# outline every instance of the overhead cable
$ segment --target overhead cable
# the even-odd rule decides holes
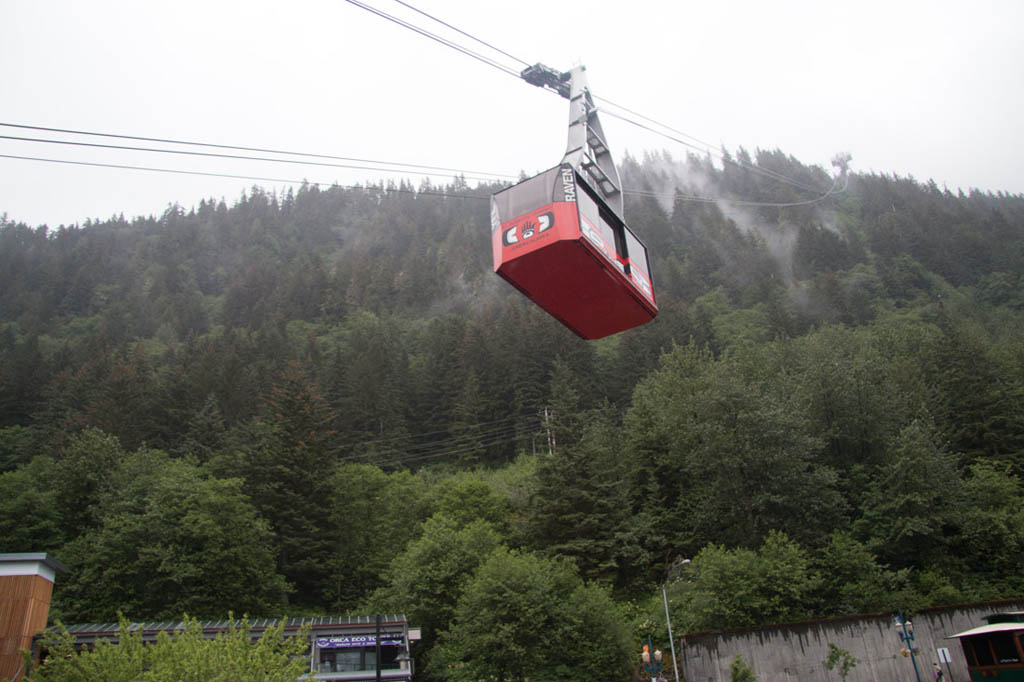
[[[266,153],[302,157],[365,163],[386,164],[390,166],[402,166],[415,169],[443,171],[476,175],[493,175],[497,177],[509,178],[514,177],[486,172],[391,161],[369,159],[308,152],[301,152],[260,147],[221,144],[165,138],[88,131],[4,122],[0,122],[0,127],[5,127],[75,135],[131,140],[200,147]]]
[[[489,201],[490,197],[419,189],[408,189],[371,185],[341,185],[335,181],[329,182],[319,182],[306,179],[283,178],[179,169],[162,168],[158,167],[108,163],[7,154],[0,153],[0,158],[122,170],[128,170],[244,180],[258,182],[279,183],[293,185],[310,185],[320,187],[335,187],[352,190],[383,190],[388,192],[429,195],[440,197]],[[706,203],[725,203],[753,207],[784,207],[806,205],[817,203],[835,194],[845,191],[845,186],[837,191],[833,182],[833,187],[823,195],[812,199],[796,202],[763,202],[681,194],[677,191],[673,193],[674,198],[684,201]],[[624,188],[622,193],[639,196],[660,197],[667,193],[648,190]]]
[[[306,179],[290,179],[201,171],[94,162],[5,154],[0,153],[0,158],[43,162],[81,166],[189,175],[297,185],[308,185],[320,187],[336,187],[349,190],[384,191],[391,193],[401,193],[429,195],[451,198],[472,199],[489,201],[489,196],[478,196],[462,194],[454,194],[429,190],[418,190],[370,185],[341,185],[336,182],[317,182]]]
[[[445,38],[381,10],[356,0],[344,0],[349,3],[437,42],[518,79],[519,72],[481,54]]]
[[[679,144],[705,152],[712,153],[725,160],[725,156],[720,151],[716,151],[709,147],[705,149],[694,144],[668,134],[664,132],[606,109],[602,108],[601,112],[635,126],[662,136]],[[821,192],[820,188],[811,186],[760,166],[753,165],[733,160],[728,162],[757,174],[765,176],[771,179],[786,183],[808,191]],[[652,120],[652,122],[669,130],[673,129]],[[614,105],[620,108],[624,108],[618,105]],[[641,117],[651,121],[646,117]]]
[[[650,190],[628,189],[623,190],[624,193],[634,195],[660,198],[670,195],[675,199],[688,202],[709,203],[725,203],[733,205],[751,207],[774,207],[779,208],[809,205],[821,202],[831,196],[845,192],[848,185],[848,176],[842,188],[837,188],[839,177],[845,176],[838,176],[833,178],[831,187],[819,196],[805,200],[786,202],[777,202],[757,201],[682,194],[677,190],[669,192],[661,192]]]
[[[499,48],[436,17],[407,3],[402,0],[394,0],[399,4],[404,6],[424,16],[493,50],[525,66],[529,66],[529,63]]]
[[[378,445],[395,442],[400,442],[410,436],[392,436],[384,438],[361,442],[360,445]],[[515,415],[490,421],[480,422],[472,426],[489,426],[500,423],[521,421],[522,417]],[[434,431],[417,433],[413,437],[423,438],[440,434],[449,433],[449,429],[440,429]],[[538,408],[541,403],[536,402],[522,406],[522,409]]]
[[[707,153],[714,153],[724,159],[724,155],[708,143],[604,98],[595,98],[674,133],[673,135],[602,108],[604,113],[688,147]],[[521,78],[521,74],[507,67],[457,44],[357,0],[346,0],[347,2],[391,21],[420,34],[435,40],[462,53],[484,62],[510,75]],[[820,188],[811,186],[766,168],[736,161],[731,161],[736,165],[767,177],[813,192],[821,192]],[[498,48],[421,10],[402,0],[395,0],[400,4],[498,52],[528,67],[529,63]],[[689,138],[700,145],[685,141],[680,136]],[[814,201],[819,201],[829,195],[827,192]]]
[[[627,112],[652,124],[682,137],[688,138],[697,144],[690,143],[666,134],[662,131],[644,126],[640,126],[635,121],[602,108],[600,111],[658,134],[678,143],[716,156],[725,159],[723,152],[714,145],[626,107],[599,96],[594,96],[594,99]],[[810,191],[820,191],[820,188],[810,186],[763,167],[750,165],[736,160],[730,162],[740,167],[756,172]]]
[[[240,155],[215,152],[205,152],[185,150],[110,144],[18,136],[0,135],[0,139],[16,141],[119,150],[182,155],[197,157],[217,158],[324,167],[420,175],[424,174],[424,168],[418,170],[334,163],[262,156]],[[491,178],[464,176],[470,179],[481,181],[492,181],[495,177],[508,179],[513,176],[491,174]],[[464,174],[456,169],[444,169],[451,173]]]
[[[0,139],[132,151],[303,165],[398,173],[435,175],[453,173],[476,181],[492,182],[496,179],[513,180],[517,176],[483,171],[468,171],[462,169],[275,149],[264,147],[220,144],[166,138],[119,134],[0,122],[0,126],[65,134],[142,141],[178,145],[292,156],[307,159],[321,159],[378,164],[370,166],[267,157],[95,143],[0,135]],[[29,156],[0,154],[4,158],[111,168],[296,184],[307,181],[268,178],[249,175],[169,169],[135,165],[77,161]],[[726,158],[710,144],[604,98],[595,98],[672,133],[668,133],[604,108],[603,113],[696,150]],[[357,0],[345,0],[354,5],[483,62],[519,79],[520,75],[517,71],[435,34]],[[836,179],[831,188],[816,198],[797,202],[762,202],[676,194],[678,198],[686,201],[719,202],[749,206],[796,206],[816,203],[836,193]],[[808,191],[821,192],[820,188],[813,187],[763,167],[730,160],[728,161],[752,172]],[[520,63],[526,62],[401,0],[395,0],[400,4],[505,56]],[[625,193],[640,195],[650,194],[643,190],[623,189]],[[475,196],[463,196],[468,198],[481,199]],[[323,185],[334,183],[309,183]]]
[[[504,436],[477,442],[459,444],[454,447],[437,449],[426,453],[407,453],[401,450],[369,452],[359,456],[339,458],[339,462],[390,464],[405,464],[439,458],[449,457],[499,445],[503,445],[532,438],[541,432],[541,428],[531,432],[521,431]]]
[[[520,429],[523,420],[517,417],[510,422],[484,429],[475,429],[452,435],[446,438],[422,443],[408,443],[409,437],[398,436],[393,439],[393,444],[381,446],[379,441],[361,442],[357,445],[364,448],[372,447],[375,452],[402,451],[407,452],[436,450],[442,447],[461,444],[461,441],[470,440],[477,438],[490,438],[503,437]],[[451,434],[450,428],[447,433]]]

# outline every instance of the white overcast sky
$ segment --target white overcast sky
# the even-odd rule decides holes
[[[524,60],[563,69],[584,63],[593,93],[718,147],[781,150],[808,164],[825,166],[836,152],[849,151],[854,171],[907,175],[947,187],[1024,193],[1024,38],[1024,3],[1019,0],[857,0],[701,0],[602,2],[590,0],[408,0],[411,4]],[[565,149],[567,102],[341,0],[174,0],[0,0],[0,122],[297,151],[515,175],[556,165]],[[172,201],[190,209],[204,196],[233,201],[253,183],[281,190],[286,184],[78,166],[0,158],[0,214],[33,225],[71,224],[114,216],[160,215]],[[424,173],[410,175],[96,149],[0,139],[0,154],[344,184],[406,178],[418,186]],[[607,116],[602,119],[614,156],[665,150],[681,158],[688,148]],[[522,66],[389,0],[364,1],[496,58],[517,71]],[[0,126],[0,135],[139,145],[145,143],[67,136]]]

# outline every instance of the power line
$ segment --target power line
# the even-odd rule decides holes
[[[7,127],[57,133],[141,141],[241,151],[246,151],[312,158],[367,163],[385,164],[427,170],[447,171],[477,175],[494,175],[498,177],[511,178],[512,176],[485,172],[408,163],[341,156],[319,153],[290,151],[263,147],[232,145],[154,137],[108,133],[0,122],[0,127]]]
[[[538,414],[533,416],[512,415],[467,426],[465,431],[442,438],[419,443],[409,441],[442,434],[452,434],[451,428],[410,435],[399,435],[359,442],[358,447],[369,451],[342,457],[339,462],[396,464],[444,457],[521,440],[542,432],[543,426]],[[541,401],[522,406],[524,410],[539,409]]]
[[[119,150],[182,155],[198,157],[229,159],[300,165],[410,174],[423,174],[423,170],[412,170],[406,169],[333,163],[262,156],[240,155],[215,152],[203,152],[186,150],[97,143],[68,140],[61,140],[20,136],[0,135],[0,139],[37,143]],[[485,173],[494,177],[507,179],[513,176]],[[466,176],[470,179],[481,181],[494,180],[486,178]],[[458,174],[465,174],[457,169],[443,169]],[[436,170],[442,170],[432,166]]]
[[[410,436],[397,436],[391,439],[387,439],[382,443],[393,443],[380,448],[382,441],[361,442],[358,446],[378,448],[383,452],[394,451],[392,452],[403,451],[436,450],[440,446],[447,446],[453,444],[458,444],[462,441],[485,437],[501,437],[517,430],[520,419],[516,418],[509,423],[504,423],[499,426],[492,426],[486,429],[480,429],[455,435],[451,435],[447,438],[421,443],[409,443]],[[451,429],[446,429],[444,433],[451,433]]]
[[[494,60],[472,50],[408,22],[357,0],[344,0],[351,4],[437,42],[518,79],[520,77],[519,72],[501,64]]]
[[[310,185],[320,187],[337,187],[341,189],[374,191],[383,190],[387,192],[430,195],[451,198],[472,199],[489,201],[491,197],[447,193],[428,190],[416,190],[399,188],[353,185],[340,185],[336,182],[317,182],[306,179],[302,180],[200,171],[117,164],[37,157],[20,155],[0,154],[0,158],[44,162],[70,165],[154,172],[244,180],[250,181],[280,183],[298,185]]]
[[[520,433],[523,429],[514,426],[502,430],[477,436],[471,434],[449,440],[430,447],[419,447],[413,446],[376,449],[342,458],[338,461],[355,462],[364,462],[391,455],[400,455],[403,459],[414,458],[428,458],[434,456],[439,456],[456,451],[463,451],[467,448],[477,446],[482,443],[492,445],[507,441]]]
[[[420,433],[413,436],[394,436],[368,441],[364,441],[359,444],[364,445],[377,445],[386,443],[399,442],[407,439],[411,437],[416,437],[420,438],[445,433],[449,433],[449,429],[441,429],[433,431]],[[474,426],[489,426],[495,424],[509,422],[516,422],[521,420],[521,416],[511,416],[489,421],[476,423]],[[523,410],[537,409],[542,404],[538,402],[522,406]],[[443,439],[441,442],[448,439]]]
[[[391,187],[382,188],[371,185],[341,185],[336,182],[319,182],[306,179],[283,178],[179,169],[162,168],[158,167],[83,161],[19,155],[5,154],[0,153],[0,158],[61,164],[66,165],[176,174],[294,185],[311,185],[319,187],[335,187],[352,190],[374,190],[383,189],[388,192],[438,196],[440,197],[489,201],[491,197],[466,194],[459,194],[429,190],[416,190]],[[837,191],[833,182],[833,188],[817,198],[796,202],[762,202],[723,198],[685,195],[674,192],[674,197],[684,201],[707,203],[726,203],[751,207],[788,207],[817,203],[832,195],[845,191],[845,186]],[[660,197],[666,194],[648,190],[624,188],[623,192],[630,195]]]
[[[366,166],[255,156],[107,144],[17,136],[0,135],[0,139],[29,142],[118,150],[173,154],[190,156],[266,162],[411,174],[419,174],[423,172],[395,168]],[[101,167],[173,173],[296,184],[304,181],[210,172],[190,171],[120,164],[108,164],[96,162],[82,162],[15,155],[0,155],[4,158],[41,161]],[[783,207],[805,205],[816,203],[835,193],[835,180],[832,187],[817,198],[794,202],[760,202],[734,199],[677,195],[678,199],[711,203],[717,201],[736,205],[774,207]],[[147,140],[161,140],[159,138],[101,133],[18,124],[0,123],[3,126],[115,138]],[[515,176],[481,171],[470,171],[482,175],[488,175],[493,177],[487,178],[464,175],[467,171],[458,169],[410,164],[399,164],[424,169],[432,169],[459,173],[463,178],[484,182],[492,182],[496,179],[511,179]],[[206,147],[224,147],[236,149],[259,149],[255,147],[230,146],[180,140],[165,140],[170,143]],[[659,193],[633,189],[623,189],[624,193],[643,196],[660,196]],[[624,118],[627,122],[649,129],[644,125]],[[292,152],[268,150],[269,153],[288,154]],[[805,185],[799,185],[804,189],[821,191]],[[613,112],[604,111],[610,115],[620,117]],[[755,171],[761,167],[750,167]],[[369,161],[373,163],[388,163]]]
[[[274,149],[264,147],[218,144],[175,139],[106,133],[0,122],[0,126],[60,133],[223,149],[377,164],[368,166],[254,156],[93,143],[0,135],[0,139],[156,153],[163,153],[254,161],[292,164],[411,174],[433,171],[475,176],[469,179],[492,182],[492,178],[515,179],[512,175],[462,169]],[[607,109],[600,109],[606,114],[685,146],[707,153],[713,153],[725,160],[725,156],[708,143],[607,99],[598,97],[603,102],[675,134],[673,135]],[[519,79],[520,74],[487,57],[357,0],[345,0],[354,5],[492,66]],[[834,181],[833,186],[817,198],[798,202],[759,202],[706,197],[678,197],[690,201],[720,201],[739,205],[758,206],[793,206],[815,203],[833,194],[836,186]],[[395,0],[400,4],[509,58],[523,64],[527,62],[401,0]],[[728,161],[759,175],[809,191],[820,192],[821,190],[768,169],[737,161]],[[163,172],[174,171],[149,167],[79,162],[78,164]],[[252,176],[206,173],[211,176],[263,180]],[[71,163],[63,160],[34,157],[20,157],[31,160]],[[645,191],[624,189],[627,193],[643,195]],[[294,184],[294,180],[273,180]],[[683,136],[694,141],[688,143]],[[194,171],[185,174],[202,174]]]
[[[677,191],[672,192],[673,198],[684,201],[702,203],[725,203],[733,205],[752,207],[791,207],[815,204],[820,202],[831,196],[845,192],[848,185],[848,176],[842,188],[836,189],[839,177],[835,177],[830,188],[821,195],[811,199],[789,202],[771,202],[734,199],[722,197],[712,197],[688,195],[681,194]],[[660,198],[668,193],[649,190],[639,190],[632,189],[623,191],[628,194]]]
[[[375,440],[358,442],[360,448],[370,448],[370,452],[350,456],[344,461],[356,461],[360,459],[373,457],[388,453],[418,454],[421,450],[429,453],[459,447],[468,442],[475,442],[475,439],[501,439],[517,433],[526,426],[540,423],[536,416],[532,418],[517,415],[496,420],[466,426],[466,431],[452,435],[452,429],[448,428],[416,435],[401,435]],[[413,439],[442,433],[449,434],[446,438],[424,442],[409,442]]]
[[[537,429],[531,432],[524,432],[520,429],[512,429],[506,434],[478,442],[456,443],[454,447],[440,448],[424,453],[409,453],[398,449],[379,451],[353,457],[339,458],[338,462],[366,463],[375,464],[404,464],[452,456],[476,450],[515,442],[531,438],[541,432],[541,423],[537,422]],[[388,457],[389,454],[405,455],[397,457]]]
[[[689,138],[701,146],[699,147],[694,144],[688,143],[681,140],[673,140],[679,143],[696,149],[710,153],[716,153],[715,146],[700,139],[673,128],[657,121],[640,113],[602,97],[594,95],[594,99],[622,110],[628,113],[672,132],[683,137]],[[601,111],[610,115],[625,120],[629,120],[606,109],[601,109]],[[651,130],[651,131],[661,135],[660,131]]]
[[[478,181],[492,182],[494,178],[509,180],[516,176],[484,171],[470,171],[463,169],[275,149],[263,147],[221,144],[166,138],[119,134],[0,122],[0,126],[65,134],[143,141],[180,145],[334,160],[378,164],[374,166],[339,164],[291,159],[118,145],[0,135],[0,139],[30,142],[219,158],[411,174],[435,171],[427,174],[456,173]],[[604,113],[688,147],[725,158],[712,145],[607,99],[598,97],[599,100],[676,134],[672,135],[607,109],[601,109]],[[15,155],[0,155],[6,158],[89,166],[171,173],[298,184],[305,181],[223,173],[179,170],[132,165],[89,162]],[[519,73],[460,45],[356,0],[345,1],[492,66],[519,79]],[[708,197],[676,196],[687,201],[720,202],[751,206],[792,206],[816,203],[835,193],[835,180],[832,187],[817,198],[798,202],[760,202]],[[758,174],[810,191],[820,192],[821,190],[768,169],[736,161],[729,162]],[[507,57],[523,64],[528,63],[488,43],[401,0],[395,0],[400,4],[498,52]],[[623,189],[627,193],[639,195],[651,194],[642,190]],[[682,137],[689,138],[704,147],[685,141]]]
[[[699,147],[678,137],[626,117],[604,109],[605,113],[683,145],[704,152],[714,153],[724,159],[724,155],[715,151],[712,145],[609,100],[601,98],[595,98],[683,137],[687,137],[704,146]],[[441,43],[451,48],[480,60],[508,74],[521,78],[521,74],[439,36],[356,0],[345,0],[350,3]],[[821,188],[813,187],[773,171],[749,164],[733,161],[737,165],[759,174],[809,191],[820,192]],[[520,63],[529,65],[529,63],[504,51],[413,6],[403,0],[395,0],[400,4],[448,27]],[[819,200],[829,195],[830,190],[825,192]]]
[[[430,19],[443,25],[448,28],[461,34],[525,66],[531,66],[528,62],[512,55],[507,52],[440,19],[401,0],[394,0],[398,3]]]
[[[601,112],[640,128],[662,136],[679,144],[708,153],[712,153],[725,160],[724,154],[711,148],[705,149],[656,129],[611,111],[601,108]],[[783,182],[808,191],[821,192],[820,188],[814,187],[790,178],[769,169],[733,160],[727,161],[757,174],[765,176],[771,179]],[[669,130],[675,131],[671,128],[646,117],[641,117]],[[613,105],[628,111],[630,111],[618,105]]]

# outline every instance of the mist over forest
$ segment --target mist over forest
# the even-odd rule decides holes
[[[665,629],[659,589],[676,557],[693,559],[670,583],[673,629],[679,633],[1016,597],[1024,588],[1024,196],[948,190],[929,181],[808,166],[782,152],[740,149],[721,162],[656,154],[621,163],[627,222],[648,247],[660,315],[647,325],[593,343],[579,339],[492,273],[488,198],[500,185],[301,187],[281,193],[254,187],[232,202],[216,198],[131,220],[119,217],[72,226],[30,226],[4,214],[0,236],[0,552],[48,551],[70,569],[56,584],[52,614],[67,623],[201,616],[401,612],[425,630],[416,654],[429,680],[477,679],[495,622],[513,623],[508,638],[531,652],[531,671],[557,665],[545,647],[533,646],[523,612],[544,620],[578,645],[579,679],[621,680],[635,641]]]

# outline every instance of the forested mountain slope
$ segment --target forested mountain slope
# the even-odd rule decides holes
[[[0,487],[0,551],[52,551],[73,570],[57,591],[56,605],[67,619],[112,619],[119,608],[135,619],[205,613],[337,610],[388,605],[427,624],[427,647],[460,617],[459,599],[483,588],[470,580],[489,552],[514,552],[524,576],[536,568],[520,561],[573,559],[575,575],[605,585],[618,600],[644,594],[676,555],[693,556],[692,579],[675,587],[684,628],[735,625],[1022,593],[1024,555],[1024,196],[954,193],[910,179],[853,173],[834,178],[779,152],[741,150],[722,165],[657,156],[622,163],[628,222],[648,245],[661,315],[649,325],[597,342],[580,341],[490,273],[489,186],[306,188],[276,196],[255,187],[232,205],[211,199],[188,211],[172,205],[159,218],[115,219],[53,229],[5,220],[0,228]],[[423,559],[439,548],[464,562],[428,593]]]

